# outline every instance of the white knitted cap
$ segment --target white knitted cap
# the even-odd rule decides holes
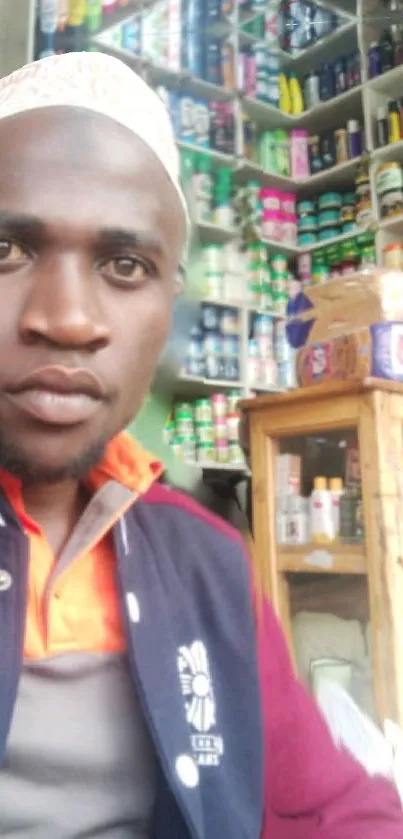
[[[116,58],[97,52],[72,52],[66,54],[49,56],[25,66],[0,80],[0,119],[34,109],[55,106],[67,106],[80,107],[106,116],[128,128],[148,146],[160,161],[176,190],[188,224],[188,217],[185,198],[180,186],[179,173],[179,156],[169,115],[161,99],[133,70]]]

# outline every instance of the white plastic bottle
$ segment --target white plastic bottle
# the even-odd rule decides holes
[[[324,545],[330,544],[333,540],[332,499],[331,494],[327,487],[327,478],[319,476],[314,478],[314,486],[310,501],[311,542]]]
[[[329,480],[329,489],[331,497],[332,509],[333,535],[333,540],[338,540],[340,533],[340,499],[344,492],[342,479],[338,477],[334,477]]]

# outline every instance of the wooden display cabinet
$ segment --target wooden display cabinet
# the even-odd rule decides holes
[[[248,417],[251,455],[253,502],[254,564],[257,582],[263,593],[270,596],[286,634],[292,654],[291,615],[301,609],[332,612],[342,617],[369,618],[376,709],[381,721],[388,717],[403,726],[403,385],[374,379],[357,382],[325,383],[280,395],[265,396],[243,402],[241,407]],[[295,546],[279,545],[277,541],[277,493],[275,483],[277,456],[281,451],[295,450],[304,438],[338,440],[342,448],[344,433],[357,435],[361,471],[364,532],[363,544],[342,544],[336,541],[326,546],[311,543]],[[344,454],[340,451],[339,464],[343,463]]]

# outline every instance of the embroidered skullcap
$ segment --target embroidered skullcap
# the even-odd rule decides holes
[[[188,224],[186,202],[179,182],[179,156],[169,115],[161,99],[138,75],[120,60],[102,53],[90,52],[73,52],[65,54],[49,56],[26,65],[0,80],[0,119],[35,109],[54,106],[68,106],[79,107],[104,115],[125,126],[144,142],[160,161],[175,188]]]

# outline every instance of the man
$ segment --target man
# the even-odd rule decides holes
[[[0,487],[0,668],[0,836],[27,839],[140,839],[402,839],[403,817],[395,790],[384,780],[371,780],[346,754],[336,751],[318,711],[293,677],[281,634],[269,606],[254,610],[243,547],[237,533],[189,500],[155,483],[162,467],[120,431],[137,411],[148,388],[167,334],[188,221],[178,181],[177,157],[168,118],[160,101],[130,69],[106,56],[69,54],[45,59],[0,82]]]

